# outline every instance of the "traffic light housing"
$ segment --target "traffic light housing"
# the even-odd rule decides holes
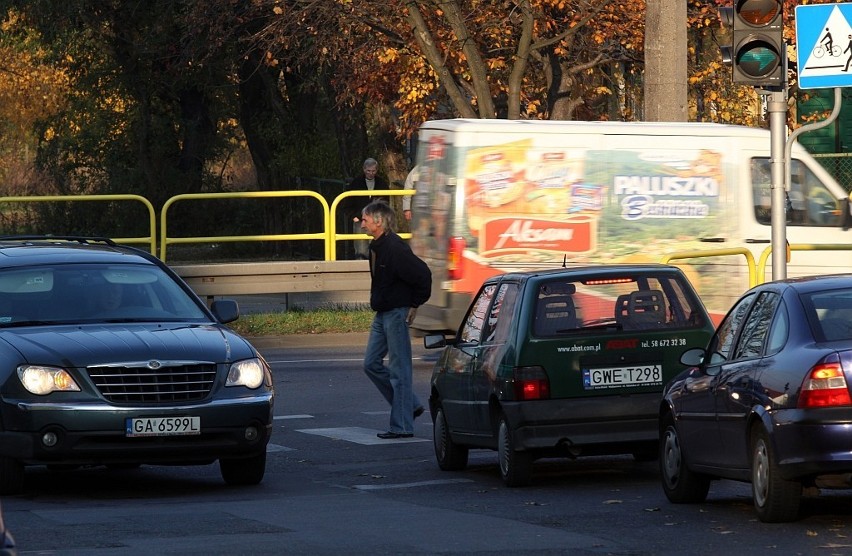
[[[732,82],[765,88],[782,87],[786,84],[786,48],[783,35],[783,0],[734,0],[733,8],[720,8],[720,16],[723,25],[732,29],[732,39],[730,45],[721,47],[724,62],[732,64]]]

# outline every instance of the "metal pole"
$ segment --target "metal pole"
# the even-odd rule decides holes
[[[771,138],[771,149],[770,153],[771,171],[771,221],[772,235],[771,239],[772,251],[772,280],[778,280],[787,278],[786,267],[786,217],[785,160],[787,97],[786,86],[780,91],[769,92],[768,108]]]
[[[772,256],[773,280],[786,278],[786,218],[785,214],[786,198],[783,194],[778,201],[778,194],[786,191],[791,186],[791,171],[792,147],[799,135],[828,126],[838,118],[841,109],[842,101],[842,89],[836,86],[835,91],[833,110],[827,119],[805,125],[797,129],[785,140],[784,149],[784,175],[780,192],[773,189],[771,222],[772,226]],[[772,187],[775,188],[775,159],[776,131],[772,126]],[[787,96],[786,93],[771,93],[775,94]],[[773,119],[769,124],[774,127]],[[780,225],[781,232],[777,231]]]

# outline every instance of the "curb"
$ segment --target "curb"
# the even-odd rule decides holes
[[[366,346],[369,333],[363,332],[355,332],[352,333],[297,334],[278,336],[244,336],[250,343],[258,349],[281,348],[331,347]]]

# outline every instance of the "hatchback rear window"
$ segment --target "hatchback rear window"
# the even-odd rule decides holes
[[[625,275],[578,282],[555,280],[540,284],[534,311],[534,335],[543,337],[610,328],[628,330],[669,330],[681,328],[698,328],[704,326],[700,303],[692,290],[676,277],[639,275]]]

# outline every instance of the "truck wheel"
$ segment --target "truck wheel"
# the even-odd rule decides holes
[[[698,503],[705,500],[709,491],[710,480],[707,476],[693,472],[688,468],[672,415],[667,415],[663,421],[663,432],[660,447],[660,467],[663,491],[671,503]]]
[[[0,495],[12,495],[22,493],[24,489],[25,469],[23,464],[11,458],[5,457],[0,457]]]
[[[453,442],[446,420],[443,410],[439,405],[434,422],[433,429],[433,441],[434,449],[439,468],[445,471],[457,471],[462,470],[467,466],[469,451],[467,447],[460,446]]]
[[[516,450],[512,438],[512,431],[505,416],[502,415],[499,422],[498,431],[498,458],[500,474],[505,485],[511,487],[517,487],[529,485],[531,481],[533,459],[529,452]]]
[[[223,458],[219,460],[220,470],[222,476],[225,482],[230,485],[237,485],[242,486],[259,484],[265,475],[266,451],[248,458]]]
[[[780,476],[768,436],[765,430],[758,428],[753,436],[752,455],[752,484],[753,502],[759,518],[762,522],[787,522],[795,520],[798,516],[802,492],[801,482],[784,480]]]

